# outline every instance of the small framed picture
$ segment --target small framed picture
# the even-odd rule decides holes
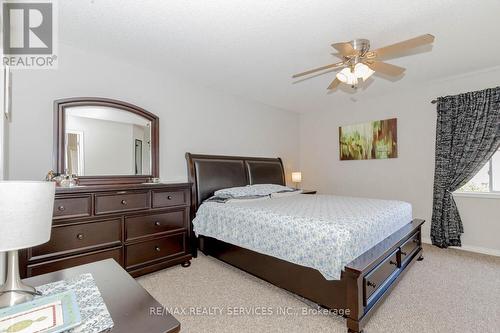
[[[74,291],[70,290],[62,293],[50,296],[37,298],[30,302],[24,303],[0,310],[0,332],[39,333],[55,333],[62,332],[75,327],[81,324],[81,319]]]

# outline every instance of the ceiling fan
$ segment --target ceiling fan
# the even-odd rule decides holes
[[[326,70],[338,69],[343,68],[336,76],[327,89],[333,90],[341,83],[347,84],[354,88],[356,88],[360,80],[365,81],[375,72],[396,77],[404,73],[405,68],[383,62],[381,59],[393,57],[397,57],[401,53],[417,47],[432,43],[434,40],[434,36],[430,34],[426,34],[411,39],[400,42],[374,50],[370,50],[370,42],[366,39],[356,39],[348,42],[335,43],[330,45],[340,53],[334,55],[344,59],[340,62],[324,66],[293,75],[292,77],[295,78]]]

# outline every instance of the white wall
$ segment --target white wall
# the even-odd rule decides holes
[[[1,109],[0,116],[0,181],[4,179],[5,174],[6,144],[6,138],[7,120],[4,115],[4,87],[4,73],[0,69],[0,111]],[[5,278],[5,267],[6,257],[4,252],[0,252],[0,285],[4,284]]]
[[[5,69],[0,70],[0,111],[1,109],[0,116],[0,180],[4,179],[6,175],[6,167],[7,133],[7,127],[8,121],[5,115],[4,100],[4,90],[5,86],[4,77],[4,73]]]
[[[500,234],[500,198],[489,198],[459,197],[455,196],[455,200],[464,223],[465,232],[462,236],[462,241],[464,249],[483,253],[496,255],[500,256],[500,241],[498,237]]]
[[[282,157],[288,174],[298,163],[298,145],[299,115],[232,96],[182,81],[158,70],[153,72],[118,60],[90,53],[64,45],[60,45],[59,70],[26,70],[13,73],[13,118],[9,133],[9,178],[14,179],[42,179],[47,171],[53,167],[52,152],[53,133],[52,129],[53,101],[60,98],[80,96],[94,96],[120,99],[140,106],[160,117],[160,175],[163,180],[178,180],[183,181],[187,179],[185,152],[219,154]]]
[[[305,188],[316,188],[323,193],[405,200],[413,205],[414,216],[423,218],[427,221],[424,227],[424,238],[430,239],[430,225],[432,209],[436,114],[435,106],[429,102],[436,97],[481,89],[497,86],[500,69],[494,68],[487,71],[469,74],[423,85],[408,91],[395,90],[391,93],[374,99],[364,100],[360,96],[360,101],[333,106],[328,112],[312,112],[301,116],[301,131],[300,160]],[[338,154],[338,126],[393,117],[398,117],[398,137],[399,155],[398,159],[356,161],[340,161]],[[461,197],[457,199],[458,204],[464,224],[463,247],[469,249],[500,254],[500,240],[495,236],[500,234],[500,199],[482,199]]]

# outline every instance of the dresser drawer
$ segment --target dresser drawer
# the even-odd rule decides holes
[[[373,294],[377,292],[381,289],[385,282],[387,282],[394,272],[396,272],[399,268],[397,256],[399,250],[396,250],[377,266],[364,277],[364,296],[365,305],[369,303],[369,299]]]
[[[56,219],[70,218],[91,216],[91,198],[90,194],[85,196],[74,197],[60,198],[56,198],[54,202],[53,216],[55,220]]]
[[[111,194],[103,194],[95,195],[95,213],[98,214],[114,213],[135,210],[147,209],[150,205],[149,192],[134,192],[118,193]]]
[[[42,257],[52,256],[100,247],[121,245],[122,234],[121,219],[115,219],[103,221],[84,223],[53,227],[51,234],[50,242],[32,248],[30,260],[36,260]]]
[[[125,228],[126,240],[129,240],[142,237],[177,230],[185,229],[187,226],[187,213],[186,209],[181,209],[183,210],[172,211],[164,213],[151,215],[145,215],[129,217],[125,217]]]
[[[59,270],[81,265],[93,262],[107,259],[111,258],[121,265],[123,261],[122,258],[122,247],[107,250],[97,251],[87,253],[73,256],[62,259],[54,260],[45,262],[38,264],[31,264],[27,266],[27,277],[29,277],[47,273]]]
[[[181,190],[166,191],[156,190],[152,192],[152,203],[153,208],[168,207],[172,206],[185,205],[189,204],[189,191],[181,189]]]
[[[420,240],[420,232],[417,232],[404,243],[402,244],[400,248],[401,260],[401,265],[405,265],[408,260],[410,259],[414,252],[415,251],[419,248]]]
[[[140,243],[126,246],[126,268],[130,268],[135,265],[144,264],[156,260],[177,255],[181,255],[185,253],[185,233],[181,233]]]

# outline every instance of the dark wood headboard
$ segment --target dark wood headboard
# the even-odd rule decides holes
[[[256,184],[276,184],[285,185],[285,175],[282,160],[278,158],[242,157],[231,156],[201,155],[186,153],[186,157],[188,168],[188,176],[189,180],[192,184],[192,196],[191,200],[192,210],[192,217],[201,203],[219,189]]]

